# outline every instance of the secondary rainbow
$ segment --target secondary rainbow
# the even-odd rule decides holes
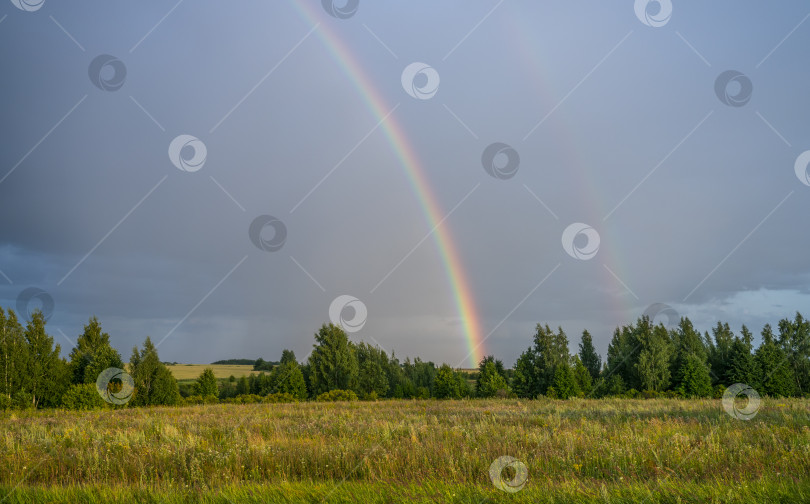
[[[442,260],[458,313],[463,325],[463,330],[469,352],[466,357],[470,359],[470,364],[477,366],[484,353],[482,329],[476,310],[471,288],[462,266],[460,257],[446,223],[439,224],[445,215],[432,191],[427,177],[416,152],[403,129],[392,114],[384,120],[380,126],[405,172],[425,217],[430,229],[436,228],[433,235]],[[338,64],[360,93],[368,108],[377,119],[381,120],[387,116],[393,107],[389,106],[355,57],[353,52],[331,28],[327,22],[322,22],[316,32]],[[313,25],[321,21],[307,2],[295,2],[294,4],[302,15]]]

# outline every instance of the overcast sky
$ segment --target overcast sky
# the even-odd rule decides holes
[[[505,0],[387,2],[302,0],[86,2],[80,5],[52,0],[0,1],[0,142],[0,305],[8,308],[50,306],[48,330],[67,353],[90,315],[96,315],[124,357],[149,334],[164,360],[196,363],[238,357],[277,359],[285,347],[304,359],[334,300],[353,340],[377,343],[388,351],[461,366],[471,365],[470,349],[441,250],[449,239],[458,252],[454,270],[467,281],[484,353],[500,356],[509,366],[529,344],[537,321],[565,328],[575,352],[583,329],[589,329],[603,355],[613,329],[642,315],[653,303],[664,303],[705,331],[719,320],[754,329],[810,307],[810,185],[802,152],[810,150],[810,20],[806,1],[632,2]],[[387,136],[413,147],[438,214],[428,220],[406,165]],[[482,160],[498,150],[492,165]]]

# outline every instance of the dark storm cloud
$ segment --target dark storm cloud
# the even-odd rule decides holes
[[[614,326],[634,320],[652,303],[665,302],[706,329],[719,318],[754,328],[808,305],[807,220],[810,190],[792,171],[796,157],[810,147],[804,52],[810,38],[803,2],[677,4],[668,19],[638,17],[631,6],[526,1],[471,6],[464,2],[387,5],[360,2],[356,13],[342,20],[310,1],[311,20],[295,2],[183,3],[170,13],[164,2],[70,7],[48,0],[38,12],[23,12],[8,3],[0,11],[2,148],[0,160],[0,298],[12,308],[20,291],[32,285],[47,291],[56,302],[50,325],[65,349],[91,313],[98,316],[124,354],[148,334],[161,343],[163,359],[201,362],[236,356],[276,357],[285,346],[304,356],[336,296],[354,295],[368,307],[368,322],[352,338],[379,342],[385,349],[457,364],[469,351],[439,246],[430,234],[433,225],[368,101],[379,97],[383,114],[398,123],[421,162],[441,219],[454,241],[477,308],[487,351],[511,361],[529,344],[535,322],[564,326],[575,349],[582,328],[591,329],[602,352]],[[278,218],[288,233],[281,247],[256,247],[248,232],[258,216]],[[716,94],[717,77],[729,69],[746,77],[752,90],[731,106]],[[584,235],[563,247],[563,231],[578,222],[598,232],[599,249],[589,261],[565,253],[588,245]],[[481,165],[488,145],[508,144],[520,165],[499,179],[503,165]],[[338,62],[328,44],[339,38],[375,89],[357,89],[347,59]],[[432,69],[403,90],[402,70],[415,61]],[[724,88],[730,97],[749,92],[731,80]]]

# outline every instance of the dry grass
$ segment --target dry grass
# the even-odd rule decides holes
[[[725,485],[749,487],[773,498],[781,491],[798,500],[799,488],[810,480],[810,400],[765,400],[757,416],[751,421],[736,420],[723,412],[720,401],[632,400],[613,399],[565,401],[384,401],[373,403],[321,403],[199,406],[179,408],[131,409],[91,412],[41,411],[0,415],[0,486],[11,487],[23,480],[28,491],[52,487],[101,488],[112,486],[126,492],[154,488],[217,494],[218,489],[260,488],[300,484],[336,485],[344,479],[366,489],[382,486],[400,499],[407,488],[435,485],[436,492],[502,497],[488,479],[489,464],[502,455],[511,455],[526,464],[531,478],[519,498],[544,497],[556,492],[601,500],[603,491],[617,495],[636,489],[633,499],[670,487],[674,493],[685,488],[715,496]],[[312,499],[302,490],[302,502]]]
[[[171,365],[167,366],[177,380],[188,380],[198,378],[205,368],[212,368],[216,378],[228,378],[232,375],[238,378],[252,374],[258,374],[253,369],[253,365],[217,365],[195,364],[180,364],[176,365]]]

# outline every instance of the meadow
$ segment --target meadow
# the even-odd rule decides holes
[[[549,502],[650,502],[810,502],[810,399],[764,399],[755,418],[744,422],[725,413],[719,400],[628,399],[518,400],[440,400],[187,406],[89,411],[40,410],[0,412],[0,498],[2,503],[62,502],[66,503],[147,502],[191,503],[298,502]],[[523,463],[529,475],[524,487],[513,494],[496,488],[489,476],[490,465],[501,456],[511,456]],[[507,481],[514,475],[507,469],[503,476]]]
[[[196,380],[206,368],[211,368],[216,378],[221,379],[226,379],[232,376],[239,378],[243,376],[248,376],[252,374],[256,374],[259,372],[253,371],[253,366],[249,365],[211,364],[175,364],[166,366],[178,381],[185,380]]]

